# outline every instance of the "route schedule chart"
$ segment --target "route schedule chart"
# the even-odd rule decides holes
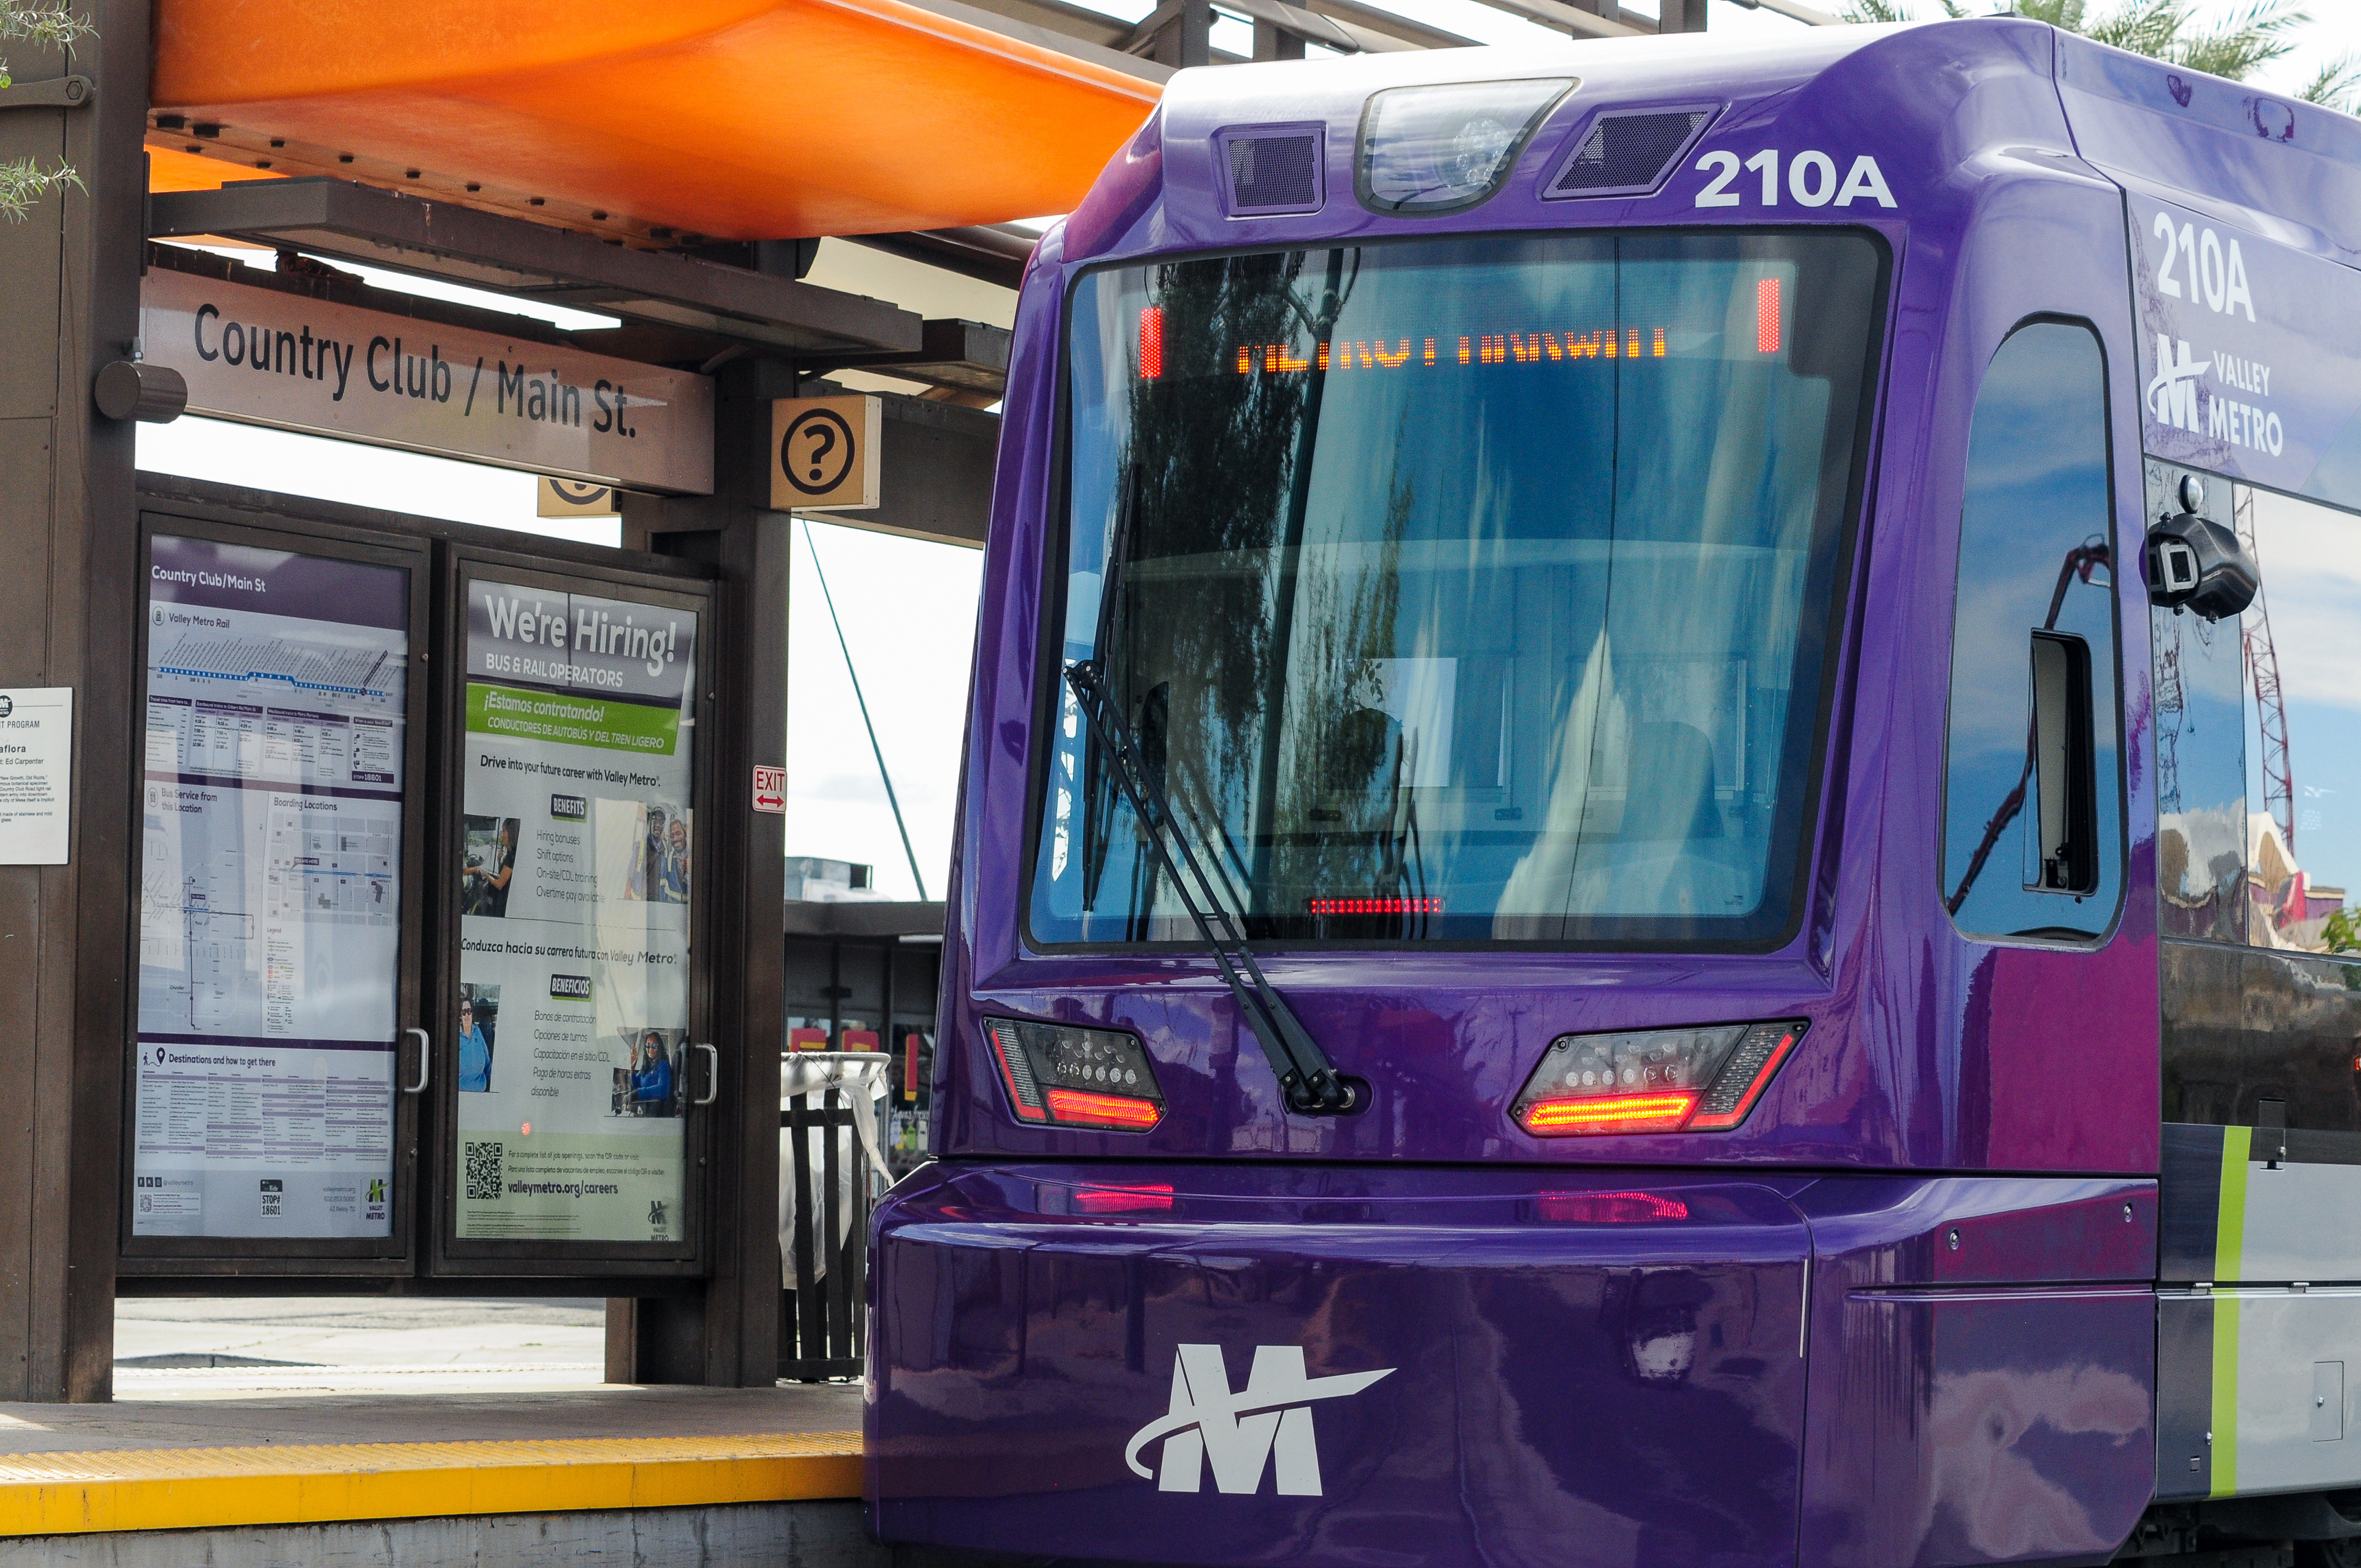
[[[136,1236],[385,1237],[390,1234],[409,576],[398,568],[161,535],[153,540],[149,570],[132,1230]]]

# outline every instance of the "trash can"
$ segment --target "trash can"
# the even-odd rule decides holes
[[[863,1372],[865,1242],[873,1174],[883,1183],[892,1179],[882,1153],[882,1121],[891,1056],[879,1052],[786,1051],[782,1056],[778,1230],[782,1258],[782,1310],[779,1376],[802,1382],[856,1377]]]

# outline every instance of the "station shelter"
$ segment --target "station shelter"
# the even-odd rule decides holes
[[[607,1298],[609,1381],[768,1389],[796,1357],[782,1315],[780,1058],[791,1043],[874,1044],[892,1060],[897,1169],[918,1157],[940,906],[787,901],[783,808],[790,514],[980,547],[984,538],[1013,295],[1034,235],[1013,220],[1069,211],[1184,66],[1470,42],[1356,0],[1169,0],[1134,21],[1062,0],[697,0],[593,12],[555,0],[94,0],[71,44],[1,39],[0,158],[71,172],[0,229],[0,727],[27,746],[0,804],[0,1402],[106,1402],[117,1294],[367,1292]],[[325,500],[137,471],[134,427],[187,413],[541,474],[555,496],[616,496],[621,546],[588,545],[412,516],[394,496]],[[1707,0],[1665,0],[1653,18],[1601,0],[1489,0],[1503,11],[1586,38],[1702,28]],[[576,329],[369,280],[389,272],[612,319]],[[0,1508],[0,1533],[59,1522]],[[1794,0],[1737,0],[1820,22]]]

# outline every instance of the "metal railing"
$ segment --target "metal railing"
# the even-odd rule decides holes
[[[785,1149],[781,1173],[784,1263],[778,1377],[810,1383],[861,1376],[865,1369],[866,1236],[873,1174],[880,1168],[882,1087],[890,1055],[877,1052],[788,1052],[783,1056],[780,1124]]]

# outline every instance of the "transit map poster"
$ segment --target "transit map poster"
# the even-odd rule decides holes
[[[150,554],[135,1086],[133,1234],[140,1236],[381,1238],[390,1234],[408,623],[408,572],[391,567],[185,538],[157,536]]]
[[[692,868],[696,611],[479,579],[468,585],[462,833],[456,867],[462,929],[456,1074],[456,1236],[467,1239],[677,1243],[682,1240]]]

